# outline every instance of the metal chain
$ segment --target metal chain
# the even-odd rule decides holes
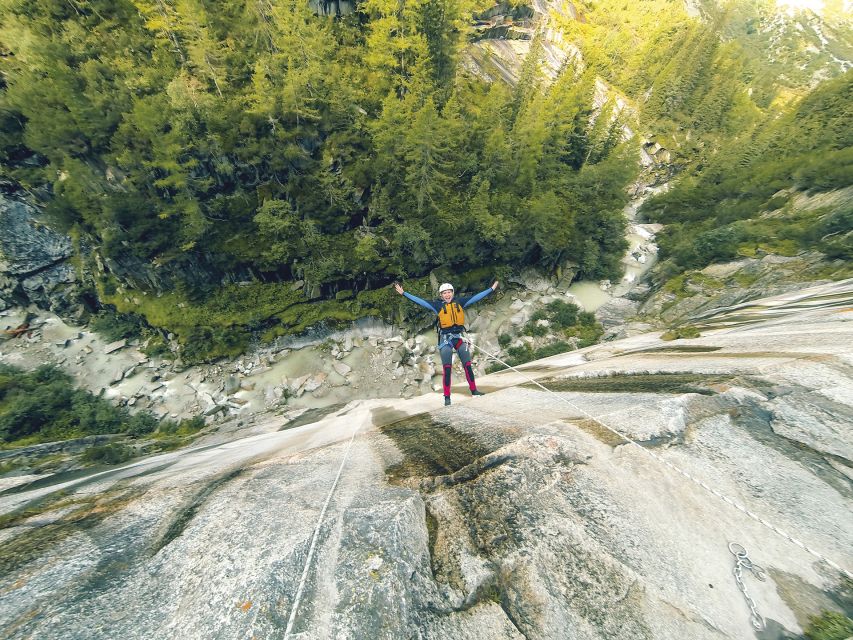
[[[751,571],[756,578],[761,581],[765,580],[765,572],[763,568],[753,563],[748,556],[747,552],[742,545],[735,543],[729,543],[728,547],[730,551],[736,558],[736,562],[733,571],[737,584],[745,599],[751,612],[750,621],[753,627],[759,631],[765,629],[765,622],[762,616],[758,612],[754,601],[749,594],[742,578],[743,568]]]

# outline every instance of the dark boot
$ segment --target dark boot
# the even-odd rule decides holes
[[[471,389],[471,395],[474,396],[480,396],[485,395],[485,393],[477,389],[473,389],[472,391]]]
[[[444,396],[444,402],[445,406],[447,406],[451,405],[451,400],[450,396]]]

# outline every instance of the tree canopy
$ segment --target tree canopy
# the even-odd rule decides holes
[[[660,0],[635,6],[612,0],[576,3],[585,19],[564,21],[562,28],[581,48],[583,61],[566,64],[553,82],[545,82],[540,68],[541,38],[534,37],[517,86],[486,82],[459,63],[475,17],[493,4],[482,0],[361,0],[348,16],[315,15],[306,0],[1,0],[0,15],[0,170],[37,194],[49,194],[49,212],[94,250],[79,255],[93,273],[99,299],[174,332],[187,344],[200,335],[218,345],[209,354],[232,352],[254,331],[278,323],[282,331],[297,330],[322,310],[341,319],[375,311],[385,303],[370,293],[398,278],[422,278],[437,268],[459,274],[530,265],[551,269],[568,260],[577,264],[580,278],[619,278],[625,242],[622,209],[637,168],[637,139],[623,141],[624,110],[597,94],[601,77],[635,101],[643,126],[670,133],[701,176],[651,209],[657,217],[681,224],[690,214],[673,212],[678,197],[717,199],[710,183],[734,186],[732,169],[784,144],[786,119],[773,124],[782,84],[765,81],[750,54],[759,46],[731,36],[732,29],[748,29],[754,16],[742,2],[728,3],[728,12],[700,23],[687,17],[681,2]],[[842,182],[850,149],[838,148],[822,165],[784,165],[812,186]],[[825,130],[819,105],[806,102],[791,117],[813,143]],[[252,282],[245,306],[224,319],[209,306],[232,294],[235,281]],[[695,233],[711,232],[715,217],[703,212]],[[156,303],[157,283],[168,282],[174,291]],[[664,250],[684,253],[675,232]],[[338,307],[299,307],[311,299],[318,305],[338,299]],[[181,313],[162,307],[167,299],[186,306]],[[699,251],[682,264],[701,263]],[[253,296],[264,302],[250,309]]]

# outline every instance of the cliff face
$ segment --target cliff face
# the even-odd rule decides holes
[[[73,317],[80,317],[83,310],[78,298],[79,292],[76,286],[78,279],[75,270],[68,260],[73,254],[71,239],[52,230],[38,219],[38,211],[24,200],[0,194],[0,311],[10,306],[32,304]]]
[[[736,40],[752,54],[763,57],[773,71],[781,74],[781,82],[788,87],[812,86],[836,74],[846,72],[853,67],[853,21],[849,9],[844,3],[814,2],[799,0],[777,0],[765,3],[747,2],[721,2],[717,0],[695,0],[687,3],[693,15],[710,22],[734,15],[733,24],[722,34],[727,41]]]
[[[810,614],[851,606],[839,571],[660,462],[677,467],[849,571],[853,564],[851,507],[853,389],[853,285],[850,281],[774,299],[710,320],[702,338],[672,345],[652,333],[564,354],[481,379],[488,396],[469,399],[456,392],[453,407],[437,409],[435,395],[390,403],[381,400],[352,403],[313,424],[289,428],[280,420],[254,425],[251,437],[217,434],[191,450],[169,453],[89,477],[56,479],[0,495],[4,522],[0,571],[8,587],[0,604],[0,621],[11,637],[78,638],[195,638],[281,635],[289,620],[310,548],[314,549],[292,631],[303,638],[752,638],[749,607],[732,574],[736,559],[728,545],[737,542],[767,574],[766,583],[744,570],[743,583],[767,627],[760,638],[800,633]],[[638,444],[628,444],[610,429],[629,435]]]
[[[56,230],[39,206],[29,201],[21,191],[12,190],[8,193],[0,193],[0,312],[10,307],[34,305],[77,323],[86,321],[97,305],[92,271],[100,275],[105,274],[129,290],[151,291],[158,293],[173,291],[178,280],[190,290],[201,290],[207,287],[250,279],[254,276],[250,271],[222,271],[216,267],[214,258],[204,252],[176,259],[165,265],[153,264],[135,256],[132,251],[115,258],[106,258],[89,244],[91,239],[82,234],[76,248],[70,236]]]

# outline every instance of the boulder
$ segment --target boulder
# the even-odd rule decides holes
[[[316,390],[327,380],[328,374],[321,372],[309,378],[305,383],[303,387],[305,392],[312,392]]]
[[[552,286],[550,279],[534,269],[530,268],[525,268],[519,274],[513,275],[508,278],[509,282],[520,285],[528,290],[544,293]]]
[[[643,301],[648,297],[651,291],[651,287],[649,283],[645,282],[641,282],[636,284],[626,293],[624,297],[632,301]]]
[[[640,306],[638,302],[624,298],[613,298],[598,309],[595,313],[595,317],[602,325],[606,329],[623,324],[630,318],[636,315]]]
[[[321,384],[318,388],[312,391],[312,396],[315,398],[321,398],[325,397],[329,394],[331,390],[331,386],[328,384]]]
[[[217,404],[208,409],[204,413],[204,417],[210,417],[220,413],[224,413],[228,410],[227,406]]]
[[[350,373],[352,369],[350,366],[345,363],[337,361],[332,364],[334,370],[340,375],[344,377]]]
[[[295,379],[290,383],[289,387],[292,393],[299,395],[304,391],[303,386],[308,380],[311,376],[306,374]]]
[[[231,395],[235,393],[240,390],[241,386],[241,382],[239,377],[233,375],[229,375],[225,380],[224,385],[224,391],[226,395]]]
[[[394,349],[391,355],[391,359],[392,363],[399,364],[410,357],[411,353],[405,344],[401,344]]]
[[[127,340],[123,339],[107,344],[104,349],[104,354],[110,354],[123,348],[127,345]]]
[[[531,314],[530,315],[529,308],[521,312],[514,315],[509,318],[509,322],[512,327],[517,328],[523,326],[528,320]]]

